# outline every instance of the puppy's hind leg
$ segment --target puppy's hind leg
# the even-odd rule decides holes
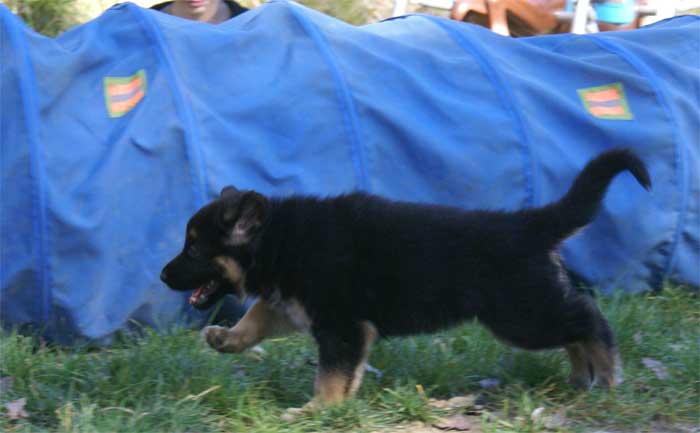
[[[619,385],[622,381],[622,366],[616,343],[607,321],[600,314],[598,328],[599,332],[598,337],[583,343],[583,347],[588,359],[588,363],[593,366],[594,380],[593,384],[607,388],[611,388],[616,385]]]
[[[572,374],[571,381],[573,385],[578,386],[586,385],[583,380],[584,374],[584,367],[591,381],[590,385],[596,385],[609,388],[619,384],[622,380],[622,370],[618,351],[613,333],[607,321],[592,300],[588,300],[585,310],[589,317],[585,321],[588,325],[589,334],[575,343],[566,346],[572,365]]]
[[[582,345],[578,343],[574,343],[566,346],[565,347],[571,363],[571,373],[569,379],[569,383],[574,387],[586,390],[590,389],[593,379],[593,367],[589,363],[584,349]]]
[[[508,320],[503,320],[503,315],[494,317],[483,315],[479,318],[499,338],[513,345],[530,350],[550,349],[564,347],[568,353],[571,363],[571,370],[570,382],[576,387],[588,389],[595,384],[608,387],[618,384],[620,370],[614,336],[607,322],[593,300],[586,296],[574,294],[557,302],[527,304],[523,301],[505,312]]]

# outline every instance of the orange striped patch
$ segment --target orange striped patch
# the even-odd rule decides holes
[[[620,99],[620,94],[618,90],[614,88],[610,89],[599,91],[587,93],[585,96],[588,101],[593,102],[603,102]]]
[[[110,117],[115,118],[121,117],[127,113],[137,105],[144,97],[146,93],[146,73],[143,68],[131,76],[123,77],[104,77],[104,91],[106,107]]]
[[[609,107],[595,106],[588,109],[592,114],[597,117],[608,116],[621,116],[625,114],[625,111],[623,107],[619,106]]]
[[[139,75],[134,80],[128,83],[124,84],[114,84],[108,87],[108,91],[111,96],[131,93],[142,85],[143,81]]]
[[[582,102],[587,111],[593,116],[597,118],[609,120],[632,120],[634,116],[630,110],[629,106],[622,83],[613,83],[608,85],[579,89],[577,91]]]
[[[143,97],[145,93],[141,90],[140,90],[127,100],[120,102],[112,102],[112,109],[117,112],[126,113],[138,103]]]

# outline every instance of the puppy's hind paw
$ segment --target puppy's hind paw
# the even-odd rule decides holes
[[[573,387],[579,390],[583,391],[587,391],[591,389],[593,382],[588,374],[582,374],[576,375],[572,374],[569,378],[568,383]]]

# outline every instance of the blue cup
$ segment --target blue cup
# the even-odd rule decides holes
[[[635,0],[599,0],[592,3],[597,16],[597,20],[610,23],[623,25],[628,24],[634,21],[636,15],[635,8]]]

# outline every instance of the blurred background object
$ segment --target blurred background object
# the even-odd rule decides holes
[[[497,33],[512,36],[530,36],[543,34],[569,32],[580,34],[603,31],[631,29],[676,15],[691,13],[697,14],[700,7],[700,1],[696,0],[455,0],[451,5],[450,17],[456,20],[469,22],[487,27]]]
[[[302,4],[355,25],[360,25],[410,13],[426,13],[468,22],[487,27],[501,34],[513,36],[528,36],[540,34],[568,32],[582,33],[633,28],[676,15],[687,13],[698,14],[700,10],[700,0],[298,0]],[[34,29],[48,36],[54,36],[76,25],[94,18],[119,1],[115,0],[0,0]],[[261,5],[265,0],[238,0],[241,5],[251,8]],[[163,0],[131,0],[141,7],[150,7]]]
[[[2,0],[0,3],[4,4],[13,12],[22,18],[24,22],[38,32],[48,36],[54,36],[84,21],[85,16],[80,13],[79,3],[75,0]]]
[[[125,2],[117,0],[0,0],[6,6],[37,31],[48,36],[54,36],[76,25],[93,19],[115,4]],[[381,20],[390,17],[395,7],[395,2],[391,0],[301,0],[297,2],[350,23],[358,25]],[[419,5],[411,5],[406,7],[405,12],[424,12],[441,14],[447,17],[447,10],[430,9]],[[266,2],[262,0],[237,0],[241,5],[252,9]],[[129,0],[142,7],[148,8],[164,0]]]

